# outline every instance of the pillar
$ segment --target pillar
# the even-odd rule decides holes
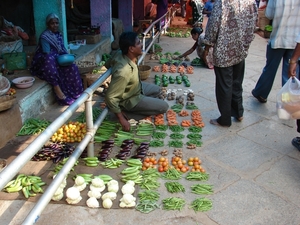
[[[113,41],[112,32],[112,27],[111,8],[111,1],[103,0],[90,0],[91,14],[91,25],[94,26],[100,25],[100,31],[102,36],[104,36],[111,37],[111,41]]]

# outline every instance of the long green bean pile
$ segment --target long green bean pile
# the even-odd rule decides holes
[[[24,124],[20,130],[17,134],[17,136],[21,136],[30,135],[38,134],[42,132],[49,126],[51,122],[44,120],[32,118],[30,118],[26,120]]]

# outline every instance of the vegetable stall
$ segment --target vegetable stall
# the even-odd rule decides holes
[[[161,98],[169,102],[170,107],[168,113],[145,118],[139,121],[130,120],[131,128],[129,132],[122,131],[119,123],[107,117],[96,132],[94,139],[95,145],[95,157],[88,157],[85,150],[68,175],[52,197],[52,203],[67,204],[85,206],[92,208],[109,209],[127,208],[137,210],[143,213],[149,213],[156,209],[169,210],[181,210],[186,207],[192,210],[205,212],[212,208],[212,202],[208,196],[213,194],[213,186],[209,184],[209,174],[205,168],[205,163],[200,158],[195,150],[202,146],[202,131],[205,127],[200,110],[194,102],[196,96],[190,88],[191,84],[188,78],[193,69],[183,64],[179,75],[169,75],[171,67],[163,63],[165,71],[162,75],[154,75],[155,82],[162,87]],[[32,158],[31,163],[43,163],[45,167],[42,173],[30,173],[22,172],[7,184],[0,194],[7,199],[27,199],[31,201],[36,201],[63,166],[73,152],[75,147],[83,138],[86,133],[85,116],[83,111],[77,118],[69,121],[56,131],[47,143]],[[36,136],[49,126],[50,121],[31,118],[26,121],[17,136]],[[102,109],[93,108],[94,121],[100,114]],[[184,199],[184,193],[191,193],[194,199]],[[174,85],[172,89],[168,89],[167,85]]]

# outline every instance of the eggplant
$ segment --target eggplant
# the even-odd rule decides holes
[[[141,150],[136,152],[138,153],[136,154],[142,155],[140,154],[146,155],[148,151],[149,150]]]
[[[140,146],[135,150],[137,151],[144,150],[148,150],[150,148],[147,146]]]
[[[104,153],[100,153],[99,156],[99,157],[104,158],[104,157],[107,158],[109,154]]]
[[[120,147],[123,148],[132,148],[133,146],[133,144],[129,143],[122,143]]]
[[[105,144],[100,147],[102,148],[111,148],[115,145],[113,144]]]
[[[120,152],[126,152],[127,153],[132,151],[129,149],[120,149],[119,153]]]
[[[125,150],[129,150],[129,152],[132,148],[132,146],[128,146],[124,147],[121,147],[121,149]]]
[[[126,156],[117,156],[115,157],[121,160],[125,160],[126,158]]]
[[[117,158],[122,157],[126,157],[127,155],[126,151],[124,154],[124,152],[122,153],[118,153],[116,156]]]
[[[150,142],[142,142],[141,141],[140,146],[145,146],[143,145],[149,146],[150,144]]]
[[[133,156],[132,157],[132,158],[141,159],[142,159],[147,155],[143,154],[137,154]]]
[[[99,161],[102,161],[103,162],[107,160],[107,157],[98,157]]]
[[[114,140],[106,140],[104,141],[100,142],[103,144],[114,144]]]
[[[127,139],[125,140],[121,143],[133,144],[134,142],[135,141],[131,139]]]
[[[100,150],[100,154],[105,153],[105,154],[109,154],[111,151],[111,149],[107,148],[106,149],[102,149]]]

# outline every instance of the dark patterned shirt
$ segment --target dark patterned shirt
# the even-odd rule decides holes
[[[247,57],[249,47],[254,38],[254,33],[257,16],[257,6],[254,0],[219,0],[215,2],[210,18],[209,18],[205,33],[204,43],[211,46],[214,46],[213,55],[213,61],[215,66],[220,67],[229,67],[237,64]]]

